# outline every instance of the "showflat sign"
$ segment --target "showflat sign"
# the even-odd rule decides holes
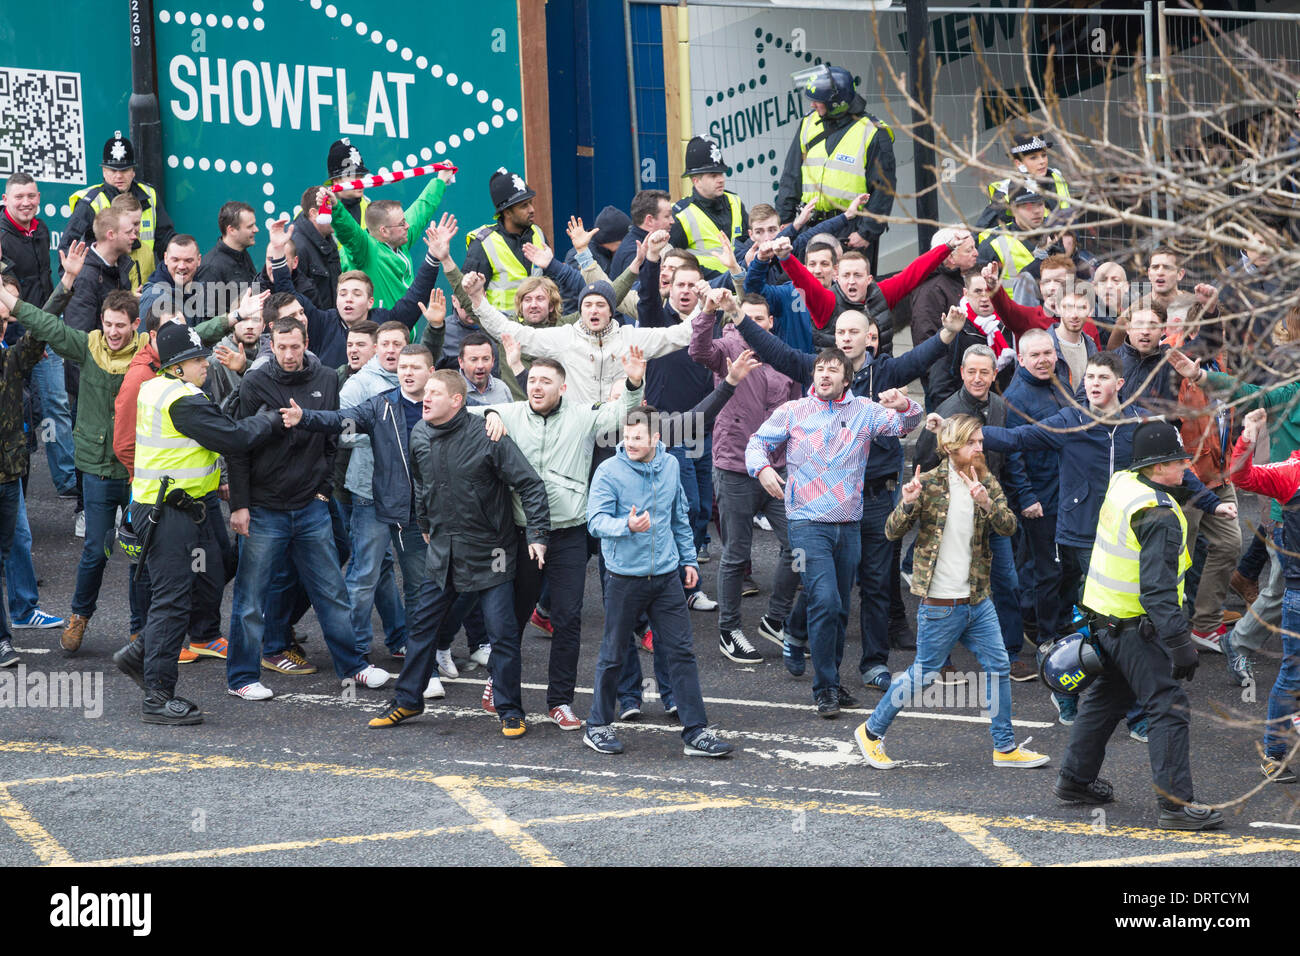
[[[158,92],[163,134],[164,202],[179,230],[196,234],[205,249],[217,240],[217,209],[228,199],[247,201],[266,219],[294,212],[305,189],[326,179],[326,157],[331,142],[347,136],[372,172],[402,169],[441,159],[453,160],[462,170],[443,203],[469,229],[493,217],[487,181],[496,168],[524,169],[517,7],[514,0],[484,0],[461,6],[394,0],[382,4],[354,0],[158,0],[154,7]],[[36,176],[42,192],[42,216],[56,233],[66,223],[70,193],[99,180],[103,141],[129,126],[130,65],[129,0],[79,6],[72,25],[66,6],[11,3],[0,25],[0,179],[21,168]],[[409,203],[424,185],[422,181],[372,193]],[[58,44],[32,41],[61,36]]]

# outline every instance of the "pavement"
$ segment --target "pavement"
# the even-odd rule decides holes
[[[179,693],[200,703],[207,720],[198,727],[162,728],[140,723],[140,691],[110,663],[128,627],[126,560],[114,554],[82,651],[69,658],[58,648],[58,630],[16,632],[31,704],[38,673],[49,687],[102,686],[102,695],[74,706],[3,706],[0,715],[0,865],[312,865],[861,864],[1042,866],[1251,865],[1292,866],[1300,862],[1300,825],[1293,787],[1263,783],[1256,754],[1278,651],[1260,662],[1254,697],[1229,683],[1221,655],[1205,654],[1191,690],[1192,766],[1198,800],[1229,805],[1222,832],[1191,834],[1158,830],[1146,746],[1117,729],[1102,774],[1114,783],[1118,800],[1105,808],[1063,807],[1050,793],[1069,736],[1040,683],[1013,684],[1016,739],[1052,756],[1052,765],[1031,771],[994,768],[986,722],[968,699],[901,713],[886,741],[899,768],[882,772],[866,766],[851,735],[879,695],[861,687],[856,664],[860,648],[856,595],[842,677],[864,706],[830,721],[815,716],[808,678],[786,673],[778,646],[756,637],[776,554],[771,535],[756,531],[755,576],[765,593],[744,601],[744,628],[767,659],[749,668],[729,662],[717,650],[716,613],[691,613],[709,723],[738,749],[727,761],[685,757],[677,726],[648,692],[643,719],[615,727],[628,750],[622,756],[601,756],[584,747],[578,735],[542,721],[548,640],[530,626],[523,641],[528,734],[508,741],[478,704],[485,672],[465,672],[424,715],[392,730],[371,731],[364,725],[388,699],[388,690],[342,689],[332,674],[314,616],[303,619],[307,652],[323,672],[304,677],[263,674],[277,697],[264,703],[226,696],[223,663],[208,658],[182,668]],[[43,461],[34,459],[29,502],[44,609],[66,616],[81,543],[72,536],[71,504],[54,498]],[[576,711],[585,717],[603,617],[593,561],[588,577]],[[717,540],[713,561],[703,567],[705,589],[716,596]],[[910,663],[911,652],[894,652],[889,663],[896,673]],[[373,663],[398,670],[377,641]],[[975,670],[973,658],[958,649],[957,668]]]

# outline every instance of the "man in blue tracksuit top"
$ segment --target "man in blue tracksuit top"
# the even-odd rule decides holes
[[[697,584],[699,573],[693,533],[688,521],[686,495],[681,484],[677,460],[666,452],[657,425],[658,411],[649,405],[628,412],[618,452],[596,469],[588,496],[588,531],[600,540],[607,571],[604,632],[594,680],[594,698],[583,743],[600,753],[622,753],[623,747],[612,730],[619,679],[630,646],[627,637],[643,614],[648,618],[655,635],[654,654],[665,665],[683,729],[686,756],[724,757],[734,749],[708,731],[681,571],[689,588]]]

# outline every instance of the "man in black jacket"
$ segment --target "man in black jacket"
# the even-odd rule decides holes
[[[219,211],[218,223],[221,239],[205,254],[194,280],[204,285],[205,302],[216,302],[212,309],[214,315],[226,312],[238,302],[247,286],[258,280],[258,271],[248,251],[255,243],[258,230],[255,212],[247,203],[231,201],[224,204]]]
[[[338,247],[333,240],[333,227],[331,221],[317,222],[314,202],[319,186],[312,186],[305,191],[301,200],[301,212],[292,224],[293,243],[298,255],[298,267],[295,279],[295,288],[301,275],[311,284],[312,291],[298,290],[307,296],[318,309],[327,310],[334,308],[338,281],[342,271]]]
[[[293,429],[252,453],[229,456],[231,528],[243,538],[231,616],[239,614],[242,631],[232,628],[227,665],[228,688],[233,693],[258,682],[258,664],[281,673],[299,674],[312,672],[303,657],[290,647],[263,647],[267,597],[274,570],[291,560],[316,612],[339,680],[369,687],[381,687],[391,675],[369,664],[357,650],[350,621],[350,605],[335,543],[329,504],[337,437]],[[332,410],[338,408],[338,376],[334,369],[323,365],[308,349],[306,326],[295,317],[276,318],[271,325],[272,360],[246,373],[240,387],[239,417],[249,417],[265,406],[274,409],[290,407],[291,399],[304,408]]]
[[[673,223],[672,201],[668,193],[662,190],[642,190],[635,195],[630,206],[630,216],[632,224],[611,258],[610,267],[606,272],[608,276],[617,277],[636,259],[637,244],[644,241],[648,235],[660,230],[668,231]]]
[[[513,589],[517,538],[510,491],[518,492],[527,523],[528,558],[543,568],[550,529],[550,515],[546,486],[510,437],[492,443],[482,424],[465,410],[466,382],[457,371],[434,370],[426,386],[421,420],[410,434],[410,450],[417,522],[428,543],[427,574],[409,630],[406,661],[397,683],[394,700],[368,725],[373,728],[392,727],[423,712],[422,692],[434,673],[437,630],[459,595],[477,592],[493,647],[489,662],[494,690],[494,701],[504,737],[517,738],[526,732],[520,689],[520,631],[515,622]]]
[[[131,265],[130,251],[136,235],[131,216],[110,205],[95,216],[93,227],[95,240],[85,258],[85,262],[73,286],[73,296],[63,312],[64,321],[72,328],[87,332],[93,331],[98,328],[104,300],[110,292],[120,289],[127,290],[131,288],[129,273]]]

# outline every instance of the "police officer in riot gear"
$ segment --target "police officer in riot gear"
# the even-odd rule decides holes
[[[1187,524],[1178,499],[1185,494],[1180,487],[1189,458],[1174,424],[1152,420],[1135,428],[1131,469],[1114,472],[1103,504],[1083,597],[1106,662],[1102,672],[1083,696],[1055,789],[1056,796],[1069,803],[1104,804],[1114,800],[1112,785],[1098,777],[1112,731],[1136,701],[1149,721],[1149,754],[1159,809],[1158,826],[1171,829],[1201,830],[1221,827],[1224,819],[1219,811],[1194,803],[1189,757],[1189,701],[1180,681],[1192,679],[1199,659],[1190,639],[1190,624],[1183,610],[1183,578],[1192,561],[1188,555]]]
[[[669,241],[672,248],[692,250],[698,261],[705,279],[733,271],[735,242],[741,237],[748,235],[748,214],[739,197],[725,188],[729,171],[718,144],[706,137],[696,136],[691,139],[686,150],[683,176],[691,178],[692,193],[673,205],[674,220],[669,232]]]
[[[137,181],[135,177],[136,160],[131,142],[118,131],[104,145],[101,166],[103,181],[72,193],[69,199],[71,215],[57,248],[65,254],[74,241],[93,242],[93,223],[96,215],[121,193],[130,193],[140,202],[142,211],[138,236],[130,253],[132,261],[131,275],[132,289],[138,291],[154,272],[175,232],[172,222],[161,203],[159,191],[153,186]]]
[[[852,75],[847,69],[823,65],[794,77],[814,107],[803,119],[787,154],[775,206],[783,223],[791,223],[802,204],[815,203],[811,224],[842,214],[859,194],[870,193],[863,215],[848,221],[838,236],[847,247],[864,249],[876,274],[878,240],[888,225],[876,217],[888,216],[892,210],[896,183],[896,166],[893,146],[894,134],[890,127],[866,110],[865,101],[856,91]]]
[[[219,455],[248,451],[282,428],[281,416],[269,408],[239,422],[230,418],[201,391],[208,372],[209,349],[202,346],[196,331],[180,323],[167,323],[157,333],[160,373],[141,387],[137,403],[136,445],[131,517],[151,584],[151,604],[142,637],[113,655],[116,665],[144,688],[143,722],[181,726],[202,723],[203,715],[194,703],[176,695],[177,658],[186,633],[196,590],[209,590],[205,606],[218,607],[226,577],[220,548],[205,510],[218,507]]]

